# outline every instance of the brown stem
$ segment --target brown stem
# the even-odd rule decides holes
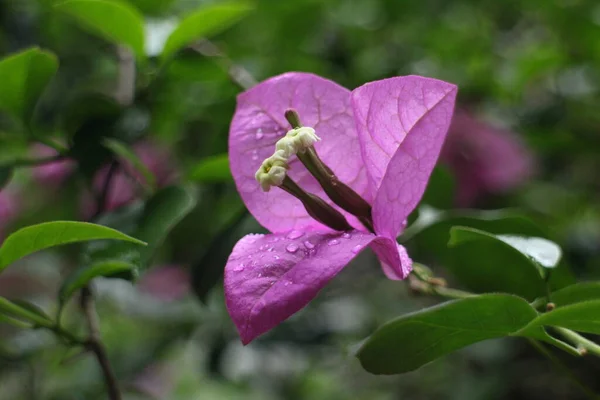
[[[110,364],[105,347],[100,336],[99,323],[92,294],[88,286],[81,290],[81,308],[84,313],[88,327],[89,332],[89,336],[86,342],[87,347],[95,356],[101,368],[104,378],[110,400],[122,400],[117,379]]]

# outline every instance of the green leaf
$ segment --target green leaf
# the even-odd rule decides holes
[[[146,242],[147,246],[142,248],[126,243],[115,243],[102,246],[88,246],[86,264],[90,265],[105,261],[113,261],[118,260],[133,264],[137,267],[146,268],[154,253],[170,232],[195,206],[196,200],[189,190],[183,187],[173,186],[161,190],[148,200],[142,210],[134,213],[135,221],[130,221],[134,225],[128,229],[136,237]],[[132,279],[131,275],[125,279]]]
[[[201,183],[209,183],[232,182],[232,177],[229,165],[228,154],[222,154],[205,158],[191,168],[189,175],[190,180]]]
[[[144,27],[143,16],[134,8],[126,3],[114,0],[68,0],[55,6],[56,10],[73,18],[85,29],[113,43],[126,45],[130,47],[133,52],[139,60],[145,59],[144,36]]]
[[[548,268],[555,268],[558,264],[562,256],[562,250],[557,244],[547,239],[536,237],[527,237],[512,235],[497,235],[496,237],[513,247],[536,262],[543,267]]]
[[[10,181],[12,177],[13,169],[9,167],[0,167],[0,190],[6,186]]]
[[[523,329],[524,335],[541,326],[555,326],[562,327],[586,333],[600,334],[600,300],[595,300],[591,301],[586,301],[557,308],[554,310],[543,314],[538,317]]]
[[[105,147],[111,150],[115,154],[125,160],[130,162],[134,168],[142,174],[145,180],[145,182],[153,191],[156,187],[155,177],[133,150],[126,144],[116,139],[104,139],[103,143]]]
[[[448,244],[452,249],[452,255],[456,258],[448,266],[456,277],[470,289],[481,292],[490,292],[497,291],[516,294],[531,300],[545,293],[545,284],[535,262],[530,258],[493,234],[475,229],[463,227],[453,227],[450,231],[450,240]]]
[[[10,301],[3,297],[0,297],[0,313],[19,319],[39,325],[44,326],[52,326],[52,321],[45,316],[36,311],[32,311],[27,308]]]
[[[509,336],[518,331],[536,318],[537,313],[524,299],[515,296],[502,294],[488,294],[449,302],[398,318],[383,325],[363,343],[357,355],[362,365],[367,371],[377,374],[394,374],[412,371],[436,359],[469,345],[488,339]]]
[[[136,266],[125,261],[117,260],[105,260],[84,268],[79,269],[70,274],[62,285],[59,294],[60,303],[65,304],[74,293],[88,284],[92,279],[99,277],[106,277],[121,273],[135,270]]]
[[[141,261],[143,265],[149,261],[157,247],[164,241],[168,234],[195,206],[196,200],[189,190],[183,187],[173,186],[162,190],[158,192],[149,200],[144,209],[138,229],[136,231],[136,236],[148,243],[148,247],[142,250],[141,257]]]
[[[111,239],[131,242],[140,245],[144,245],[144,242],[107,227],[84,222],[66,221],[53,221],[23,228],[12,234],[5,240],[0,250],[0,272],[13,262],[25,256],[44,249],[55,246],[78,242],[105,239]]]
[[[0,108],[5,110],[24,122],[28,122],[32,115],[37,101],[58,68],[58,60],[54,54],[34,47],[15,54],[0,60],[0,75],[2,79],[0,83]]]
[[[181,22],[174,32],[168,37],[161,55],[161,61],[164,62],[173,56],[176,52],[202,38],[216,34],[228,28],[239,20],[252,9],[251,5],[246,2],[238,1],[236,2],[226,2],[202,7],[181,21]]]
[[[551,301],[558,307],[560,307],[576,303],[592,300],[600,300],[600,282],[584,282],[568,286],[551,294]]]

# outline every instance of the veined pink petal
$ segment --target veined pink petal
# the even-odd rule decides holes
[[[384,273],[390,280],[403,280],[409,275],[412,270],[412,261],[404,247],[397,243],[395,239],[379,237],[372,242],[370,246],[379,259]]]
[[[354,90],[352,94],[352,100],[361,148],[362,154],[370,179],[370,186],[375,198],[373,205],[373,217],[376,232],[381,236],[396,237],[401,231],[403,222],[419,202],[426,187],[430,175],[436,163],[451,120],[457,90],[456,86],[439,80],[414,76],[387,79],[366,84]]]
[[[281,232],[293,229],[305,229],[325,231],[330,230],[317,222],[308,215],[300,201],[278,188],[263,192],[254,177],[263,160],[272,155],[275,149],[275,143],[291,128],[283,115],[287,108],[297,109],[303,125],[313,127],[322,139],[315,147],[323,161],[333,169],[341,180],[349,185],[360,194],[367,195],[368,189],[366,170],[361,159],[360,148],[350,105],[350,91],[333,82],[308,73],[287,73],[267,80],[238,96],[237,108],[230,127],[229,146],[230,166],[238,191],[249,210],[262,225],[273,232]],[[294,157],[290,165],[289,176],[306,190],[327,199],[319,185],[302,164]]]
[[[343,269],[350,261],[376,238],[373,234],[357,231],[346,233],[326,233],[291,231],[292,232],[264,235],[248,235],[241,239],[234,248],[225,268],[224,286],[227,308],[238,330],[244,345],[271,329],[307,305],[327,283]]]

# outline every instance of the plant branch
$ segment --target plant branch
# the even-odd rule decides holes
[[[213,43],[209,40],[203,39],[189,46],[193,50],[204,56],[209,57],[216,58],[222,69],[226,71],[232,82],[243,90],[247,90],[257,84],[257,82],[251,74],[243,67],[235,63]]]
[[[100,336],[100,332],[99,323],[95,308],[94,300],[90,288],[84,287],[81,293],[81,307],[86,319],[89,332],[89,336],[86,342],[87,347],[95,356],[101,368],[104,378],[110,400],[122,400],[117,379],[113,371],[104,345]]]
[[[597,356],[600,356],[600,345],[597,344],[573,331],[569,329],[558,327],[554,327],[553,329],[567,340],[575,345],[582,354],[591,353]]]
[[[418,263],[413,263],[413,273],[409,277],[409,285],[411,290],[418,293],[428,295],[436,295],[444,298],[453,299],[462,299],[476,295],[472,293],[447,287],[444,279],[434,277],[430,269],[423,265]]]

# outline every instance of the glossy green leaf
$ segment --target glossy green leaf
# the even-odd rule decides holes
[[[56,10],[73,18],[85,29],[115,44],[121,44],[129,46],[138,59],[145,59],[144,39],[144,24],[142,15],[134,8],[128,4],[124,2],[113,0],[68,0],[54,6]]]
[[[463,227],[453,227],[450,232],[450,240],[448,244],[452,250],[453,262],[448,265],[454,275],[471,290],[482,292],[502,292],[516,294],[531,300],[545,293],[545,284],[536,264],[527,256],[512,246],[489,233],[475,229]]]
[[[144,209],[137,231],[135,236],[148,243],[148,247],[141,250],[141,260],[142,264],[147,263],[152,256],[157,247],[163,242],[169,233],[195,206],[196,200],[189,190],[183,187],[173,186],[164,189],[156,193],[156,195],[149,200]]]
[[[54,54],[37,48],[31,48],[23,51],[0,60],[0,75],[2,78],[0,81],[0,108],[9,112],[26,123],[30,119],[39,98],[49,82],[56,72],[58,68],[58,60]]]
[[[595,300],[591,301],[586,301],[557,308],[554,310],[543,314],[538,317],[523,329],[523,332],[528,333],[534,329],[541,326],[555,326],[562,327],[586,333],[600,334],[600,300]]]
[[[41,316],[39,312],[33,311],[27,308],[17,304],[3,297],[0,297],[0,313],[19,319],[39,325],[44,326],[52,326],[52,321],[43,315]]]
[[[436,359],[469,345],[488,339],[509,336],[518,331],[536,318],[537,313],[524,299],[515,296],[500,294],[488,294],[449,302],[398,318],[383,325],[363,343],[357,355],[362,365],[367,371],[377,374],[394,374],[412,371]]]
[[[215,156],[209,157],[202,160],[191,168],[189,176],[192,181],[203,183],[208,183],[231,182],[233,178],[230,171],[228,157],[227,153]]]
[[[239,1],[235,2],[226,2],[205,6],[183,19],[175,31],[171,33],[165,44],[161,57],[163,62],[172,57],[176,52],[202,38],[216,34],[228,28],[239,20],[252,9],[251,5],[246,2]]]
[[[497,235],[496,237],[513,247],[536,262],[543,267],[548,268],[556,268],[562,256],[562,250],[557,244],[547,239],[536,237],[526,237],[514,235]]]
[[[551,298],[552,302],[558,307],[560,307],[576,303],[593,300],[600,300],[600,282],[585,282],[572,285],[552,293]]]
[[[112,152],[126,161],[130,162],[133,167],[142,174],[147,185],[153,190],[155,189],[156,185],[155,177],[133,150],[126,144],[116,139],[105,139],[103,142],[104,146],[111,150]]]
[[[84,222],[66,221],[53,221],[23,228],[12,234],[5,240],[0,250],[0,271],[7,267],[11,263],[25,256],[41,250],[55,246],[78,242],[105,239],[109,239],[126,241],[141,245],[145,244],[144,242],[107,227]]]
[[[136,266],[133,264],[125,261],[117,260],[105,260],[92,265],[91,266],[82,268],[75,271],[63,282],[59,294],[59,299],[61,303],[65,303],[74,293],[88,284],[92,279],[99,277],[106,277],[126,272],[135,270]]]

